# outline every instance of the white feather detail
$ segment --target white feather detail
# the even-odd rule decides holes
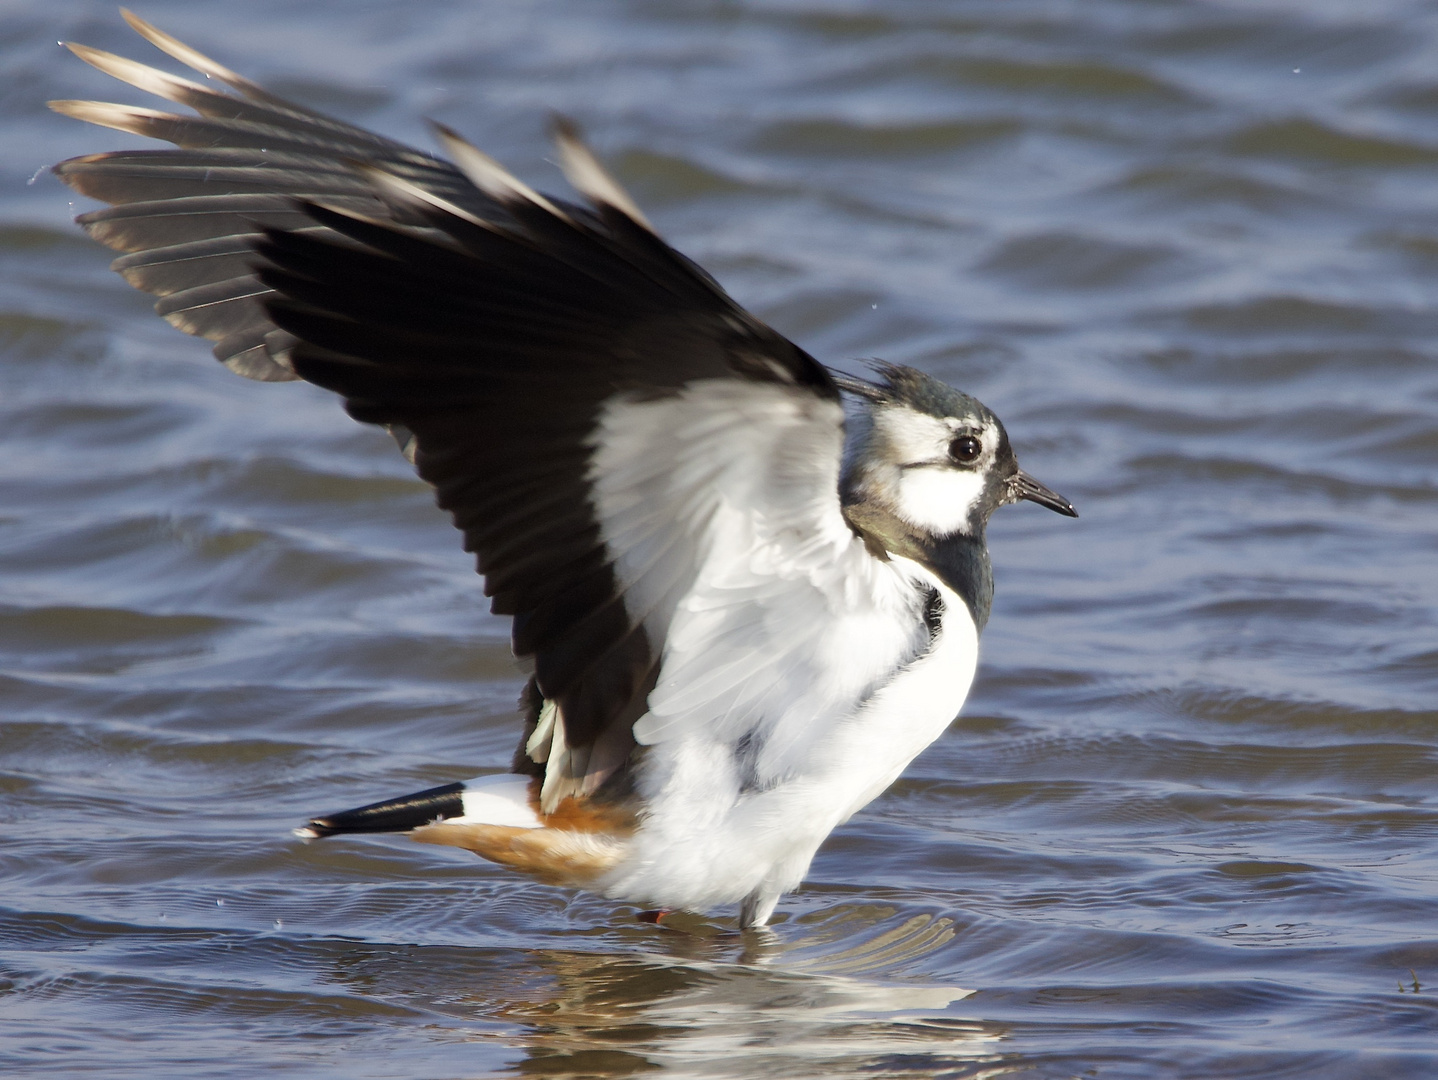
[[[540,804],[543,812],[551,814],[566,797],[581,793],[588,756],[587,748],[571,747],[567,741],[563,713],[557,706],[552,709],[551,728],[544,779],[541,789]]]
[[[865,482],[908,523],[937,537],[967,532],[986,490],[987,476],[998,450],[999,434],[993,427],[973,428],[957,418],[938,418],[905,405],[886,404],[875,410],[872,417],[874,439],[883,447],[865,473]],[[983,453],[973,465],[959,466],[949,458],[949,442],[960,430],[971,431],[980,441]]]
[[[560,120],[555,123],[554,136],[561,169],[573,187],[596,203],[609,205],[619,210],[638,224],[653,232],[653,227],[632,198],[606,170],[583,140],[577,128],[569,120]]]
[[[135,15],[130,11],[122,7],[120,11],[123,18],[135,31],[160,50],[206,76],[216,79],[253,99],[269,102],[278,102],[291,109],[295,108],[286,102],[281,102],[256,84],[241,76]]]
[[[570,220],[567,214],[545,197],[515,177],[496,161],[444,124],[432,123],[433,128],[454,160],[455,164],[476,187],[489,196],[501,202],[513,202],[517,199],[527,201],[566,221]]]
[[[55,100],[47,103],[47,107],[56,112],[85,122],[129,133],[143,135],[147,134],[146,125],[142,122],[149,120],[180,120],[184,117],[152,108],[86,100]]]
[[[648,801],[646,818],[625,860],[601,883],[607,894],[670,906],[708,906],[755,897],[757,911],[800,883],[818,846],[831,831],[889,786],[916,755],[943,732],[962,706],[976,667],[978,636],[963,600],[907,559],[895,558],[882,571],[901,583],[927,583],[939,590],[945,606],[941,632],[933,649],[900,667],[890,680],[821,725],[811,726],[800,753],[790,752],[791,769],[767,787],[745,787],[731,743],[698,733],[652,746],[643,779]]]
[[[969,523],[985,493],[988,478],[983,473],[940,465],[907,470],[899,476],[892,499],[894,510],[913,526],[935,536],[947,536],[956,533],[969,533]]]
[[[535,729],[526,743],[526,753],[534,763],[544,763],[549,757],[557,707],[553,701],[545,700],[538,716]]]
[[[630,615],[642,621],[651,641],[663,644],[662,675],[650,699],[650,712],[635,725],[635,738],[644,745],[662,741],[688,726],[695,694],[716,706],[699,724],[742,710],[744,695],[724,695],[753,680],[757,667],[783,668],[790,647],[803,645],[783,628],[805,622],[805,614],[828,619],[830,586],[853,572],[871,574],[874,561],[842,520],[837,494],[843,416],[839,406],[793,387],[718,379],[695,382],[675,396],[653,401],[617,400],[606,407],[598,426],[590,474],[606,546],[613,553]],[[776,630],[785,647],[774,651]]]
[[[195,82],[175,76],[130,59],[77,43],[67,42],[65,47],[80,59],[100,71],[137,88],[168,100],[177,101],[184,95],[194,93],[209,94],[214,92]]]
[[[543,824],[529,803],[530,777],[514,774],[497,774],[466,781],[461,795],[463,815],[446,819],[440,825],[462,825],[487,824],[523,828],[541,828]]]
[[[494,224],[447,200],[426,190],[410,181],[371,164],[357,162],[352,166],[372,184],[380,195],[385,196],[401,204],[408,203],[434,207],[446,213],[493,232],[501,231]],[[352,210],[334,207],[328,207],[336,212],[362,220],[368,220]],[[317,200],[324,206],[323,200]]]

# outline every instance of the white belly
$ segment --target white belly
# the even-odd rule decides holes
[[[733,747],[698,737],[662,749],[674,759],[668,771],[676,788],[651,801],[651,816],[636,833],[628,857],[596,887],[613,898],[672,908],[704,908],[736,902],[756,893],[775,897],[795,887],[802,879],[817,848],[829,833],[889,786],[914,757],[938,737],[955,718],[970,688],[976,667],[978,635],[964,600],[915,563],[895,558],[894,571],[938,589],[944,605],[939,635],[929,649],[908,663],[884,685],[840,714],[821,736],[809,742],[800,767],[765,790],[741,791],[729,784],[705,782],[733,764]],[[683,824],[676,828],[674,807],[684,799]]]

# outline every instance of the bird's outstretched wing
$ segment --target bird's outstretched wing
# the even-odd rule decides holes
[[[134,150],[88,155],[63,162],[53,170],[76,191],[113,205],[77,219],[91,236],[123,255],[112,266],[134,286],[158,296],[157,312],[182,331],[214,341],[215,356],[241,375],[266,382],[296,379],[287,359],[293,339],[278,329],[263,308],[268,291],[255,277],[253,247],[263,226],[291,229],[314,228],[296,199],[314,199],[352,212],[383,217],[394,216],[349,161],[368,161],[476,214],[506,220],[502,207],[482,194],[450,163],[277,97],[126,11],[121,11],[132,28],[158,48],[236,94],[224,92],[97,49],[71,43],[70,50],[97,69],[156,96],[193,109],[198,116],[97,101],[52,101],[52,110],[91,123],[176,144],[180,150]]]
[[[853,593],[875,564],[843,520],[837,493],[843,422],[837,386],[818,362],[737,306],[704,272],[664,243],[566,124],[557,125],[561,165],[588,205],[554,201],[528,188],[450,131],[439,129],[454,165],[280,100],[127,14],[130,24],[160,48],[237,92],[225,94],[106,53],[71,47],[96,68],[199,112],[199,118],[86,101],[55,103],[66,115],[175,142],[182,149],[90,155],[55,167],[65,182],[114,206],[79,219],[97,239],[125,253],[115,266],[136,286],[161,296],[157,309],[182,330],[216,340],[216,355],[239,373],[258,379],[302,378],[343,395],[353,417],[406,432],[411,459],[465,535],[496,613],[514,616],[514,651],[535,663],[530,759],[545,764],[545,809],[569,794],[593,792],[634,749],[704,725],[740,740],[748,730],[789,725],[774,754],[826,711],[811,692],[834,624],[885,601]]]

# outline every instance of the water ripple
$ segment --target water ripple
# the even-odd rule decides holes
[[[7,831],[0,853],[0,1071],[129,1078],[557,1075],[1046,1077],[1425,1080],[1433,1074],[1438,905],[1438,618],[1434,274],[1438,17],[1416,0],[1298,6],[1125,0],[946,3],[466,3],[262,5],[246,12],[158,0],[143,14],[285,93],[425,146],[421,115],[452,122],[543,188],[559,188],[540,133],[548,109],[575,115],[662,230],[750,306],[828,363],[881,355],[948,377],[1002,414],[1024,467],[1076,500],[1083,517],[1060,526],[1038,507],[1004,509],[990,528],[998,592],[967,714],[891,790],[835,833],[767,935],[737,935],[731,913],[640,923],[633,908],[526,882],[464,853],[387,838],[302,844],[288,830],[311,814],[508,767],[522,678],[451,526],[384,436],[358,428],[312,388],[242,384],[155,318],[68,220],[83,208],[42,167],[126,141],[49,115],[43,100],[113,92],[54,45],[57,36],[133,53],[133,36],[112,16],[59,0],[0,11],[0,112],[13,152],[0,165],[0,809]]]

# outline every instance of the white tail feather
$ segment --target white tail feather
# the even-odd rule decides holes
[[[445,819],[441,825],[470,825],[483,824],[522,828],[542,828],[543,824],[529,802],[530,777],[514,774],[497,774],[466,781],[461,797],[464,811],[462,816]]]

